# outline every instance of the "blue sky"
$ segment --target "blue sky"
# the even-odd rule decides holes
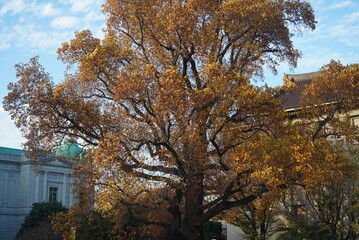
[[[61,81],[65,67],[57,59],[56,51],[63,41],[67,41],[73,37],[76,30],[90,29],[96,37],[102,38],[103,34],[102,30],[105,26],[105,19],[101,12],[101,0],[58,0],[54,1],[36,0],[0,0],[0,103],[7,92],[7,83],[16,81],[14,65],[20,62],[27,62],[32,56],[40,55],[40,62],[53,77],[55,81]],[[285,64],[278,66],[278,75],[274,76],[266,71],[266,77],[265,82],[271,85],[281,84],[284,73],[302,73],[316,71],[323,65],[327,63],[332,59],[339,60],[344,64],[359,63],[359,0],[310,0],[318,22],[316,31],[304,31],[302,35],[293,39],[295,47],[302,51],[303,55],[298,63],[298,67],[292,71]],[[20,148],[23,141],[21,134],[16,128],[8,115],[0,105],[0,146],[7,147]]]

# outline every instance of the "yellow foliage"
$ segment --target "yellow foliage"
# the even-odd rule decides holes
[[[116,228],[123,229],[127,220],[140,222],[139,230],[158,236],[166,232],[170,238],[180,234],[187,238],[194,233],[200,240],[203,223],[225,210],[251,202],[269,191],[279,193],[297,182],[313,189],[319,182],[335,180],[335,173],[346,167],[346,159],[339,148],[333,146],[311,121],[332,107],[314,108],[324,102],[320,95],[331,91],[349,97],[339,112],[346,112],[356,100],[357,78],[355,67],[346,69],[332,63],[320,79],[329,88],[325,90],[314,84],[306,90],[313,102],[308,104],[316,115],[304,116],[304,121],[289,121],[277,96],[281,90],[289,91],[293,86],[288,81],[282,89],[256,86],[250,83],[254,76],[261,75],[263,65],[268,64],[274,72],[278,62],[286,61],[294,67],[300,54],[293,46],[290,36],[304,28],[315,29],[313,12],[309,4],[303,1],[241,0],[218,1],[214,0],[167,1],[157,0],[108,0],[103,4],[107,22],[104,40],[97,39],[87,30],[75,33],[75,38],[63,44],[58,51],[60,60],[76,70],[65,75],[64,81],[56,85],[34,57],[29,63],[16,66],[19,82],[8,85],[10,92],[4,102],[4,109],[8,110],[28,139],[27,148],[33,150],[40,148],[51,151],[67,138],[78,139],[88,150],[87,159],[78,166],[79,179],[76,183],[82,210],[90,206],[92,200],[107,214],[119,219]],[[335,117],[327,121],[341,131],[337,134],[350,132]],[[335,85],[328,84],[329,79],[335,79],[338,74],[341,81]],[[232,197],[241,191],[246,194],[232,203]]]

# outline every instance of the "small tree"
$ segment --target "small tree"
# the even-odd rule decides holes
[[[219,240],[225,240],[224,236],[223,235],[223,227],[221,222],[209,221],[208,222],[204,224],[204,240],[210,240],[214,239]]]
[[[318,240],[331,239],[335,239],[335,236],[333,236],[329,228],[319,223],[313,224],[310,225],[298,222],[290,222],[288,226],[286,227],[281,227],[277,229],[280,233],[280,235],[275,239],[278,240]]]
[[[352,154],[355,161],[351,168],[346,169],[343,173],[344,175],[341,181],[336,183],[319,185],[318,188],[308,191],[306,195],[307,199],[315,213],[321,224],[331,231],[332,236],[336,239],[341,240],[354,240],[359,238],[359,198],[358,175],[358,150],[352,151],[348,148],[347,150],[348,154]]]
[[[78,240],[97,240],[99,239],[104,240],[108,240],[113,239],[113,236],[111,232],[113,228],[113,223],[110,218],[105,218],[100,212],[94,211],[92,211],[87,214],[83,214],[81,217],[81,221],[78,223],[80,223],[76,229],[75,238]]]
[[[252,202],[248,203],[244,205],[230,210],[222,214],[221,217],[227,222],[239,227],[244,233],[244,238],[251,240],[266,240],[272,235],[273,231],[273,224],[275,221],[276,212],[275,211],[275,205],[279,198],[279,194],[277,192],[275,197],[273,193],[265,193],[264,195]]]
[[[20,239],[26,239],[26,233],[29,231],[36,232],[40,234],[39,239],[46,239],[50,236],[46,236],[46,232],[50,235],[55,235],[53,230],[50,224],[52,215],[59,212],[67,212],[67,209],[59,202],[41,202],[37,203],[33,203],[32,208],[29,214],[25,218],[16,236]],[[44,231],[46,228],[48,231]],[[34,228],[38,228],[37,230]],[[38,231],[41,230],[42,232]],[[43,236],[43,238],[40,237]]]

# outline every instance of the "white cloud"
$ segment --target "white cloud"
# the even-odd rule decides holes
[[[19,148],[21,147],[21,144],[26,140],[22,137],[21,133],[18,128],[16,128],[13,122],[7,112],[6,113],[1,105],[0,107],[0,137],[0,146],[4,147]]]
[[[334,10],[343,8],[352,6],[355,4],[351,1],[341,1],[337,3],[335,3],[333,4],[328,7],[329,10]]]
[[[316,30],[312,32],[306,32],[302,38],[295,38],[296,46],[301,49],[306,48],[308,44],[315,45],[320,48],[324,45],[335,45],[339,48],[346,48],[350,47],[359,48],[359,11],[355,11],[353,7],[353,11],[346,11],[346,14],[339,14],[334,17],[325,14],[323,15],[319,15],[319,19]],[[354,52],[359,50],[359,49],[352,49]],[[322,44],[318,44],[319,41]]]
[[[313,46],[307,48],[303,55],[303,58],[299,59],[298,64],[298,68],[294,71],[297,73],[302,73],[316,71],[320,69],[324,65],[329,63],[331,59],[338,61],[338,60],[345,64],[349,64],[357,62],[359,58],[359,53],[353,52],[349,53],[341,50],[340,48],[330,47],[323,47]]]
[[[351,26],[340,24],[342,25],[337,25],[329,28],[328,34],[332,37],[331,38],[337,40],[335,41],[339,41],[348,46],[355,47],[359,47],[359,42],[354,40],[359,38],[359,25],[355,26]]]
[[[93,7],[95,4],[97,7],[100,1],[94,0],[61,0],[60,2],[71,5],[70,10],[74,12],[84,12],[89,11],[89,9]]]
[[[318,10],[323,10],[326,5],[327,7],[327,0],[307,0],[315,11],[316,13],[317,11]]]
[[[54,18],[51,22],[51,26],[55,28],[60,29],[72,28],[76,26],[77,23],[78,25],[79,20],[77,18],[70,16],[61,16],[63,17],[58,17]]]
[[[7,41],[4,39],[0,39],[0,51],[8,49],[11,47],[11,44]]]
[[[72,1],[72,5],[71,9],[72,11],[77,12],[86,11],[89,5],[91,5],[91,1],[85,0],[79,0],[77,1]]]
[[[25,0],[12,0],[7,2],[1,7],[0,11],[0,15],[4,15],[8,13],[11,13],[16,14],[25,11],[27,8],[25,2]]]
[[[29,52],[34,49],[38,52],[44,50],[54,53],[61,43],[67,40],[73,36],[73,31],[62,31],[52,30],[39,26],[34,23],[29,23],[25,24],[21,23],[10,27],[0,29],[0,35],[5,37],[0,38],[0,50],[4,50],[13,47],[22,48]]]
[[[359,49],[359,41],[355,39],[359,39],[359,12],[353,12],[348,14],[347,14],[336,20],[335,23],[325,29],[326,30],[323,34],[334,41],[338,41],[348,46],[353,47],[358,47]]]
[[[96,0],[61,0],[57,2],[53,1],[31,0],[0,0],[0,21],[3,27],[0,30],[0,51],[14,47],[31,48],[26,51],[28,52],[35,48],[55,52],[62,42],[66,41],[73,37],[73,32],[76,30],[90,29],[97,36],[103,36],[101,29],[104,27],[105,19],[100,10],[101,2]],[[63,13],[69,13],[64,16]]]
[[[344,16],[342,21],[347,24],[354,24],[359,25],[359,12],[353,12]]]
[[[59,8],[55,8],[53,4],[51,3],[38,3],[37,1],[33,0],[8,0],[1,8],[1,4],[0,7],[0,16],[5,16],[18,15],[22,14],[22,18],[24,13],[27,13],[34,14],[34,17],[48,17],[55,16],[61,13],[61,11]]]
[[[15,37],[13,32],[9,32],[9,27],[8,27],[4,26],[6,27],[0,29],[0,37],[1,35],[0,42],[0,51],[3,50],[5,50],[11,48],[13,42],[13,38]]]
[[[86,22],[101,21],[105,22],[105,16],[100,12],[96,11],[92,11],[88,13],[84,16],[84,21]]]
[[[54,8],[54,6],[50,3],[49,3],[42,5],[40,8],[40,16],[47,17],[55,16],[59,14],[60,14],[60,10],[56,8]]]
[[[35,50],[38,52],[44,50],[53,54],[54,54],[61,43],[74,37],[74,31],[77,30],[90,29],[96,37],[103,37],[103,33],[101,30],[104,26],[105,21],[93,11],[85,16],[77,18],[72,16],[65,16],[50,18],[50,24],[44,22],[47,20],[40,20],[32,16],[25,15],[18,18],[17,23],[5,25],[0,30],[0,51],[14,47],[26,49],[27,53]]]

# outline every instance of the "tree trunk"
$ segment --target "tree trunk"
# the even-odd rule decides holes
[[[204,229],[203,225],[204,223],[200,221],[200,218],[203,214],[203,198],[204,194],[203,185],[203,173],[200,173],[188,178],[186,184],[186,190],[184,195],[185,199],[185,204],[183,220],[182,225],[182,234],[185,240],[204,240]]]
[[[182,191],[179,188],[176,192],[176,195],[168,209],[171,213],[173,220],[172,224],[170,227],[168,237],[169,235],[169,240],[185,240],[180,232],[180,231],[182,224],[181,218],[182,214],[180,209],[179,204],[181,202],[183,195]]]
[[[185,164],[186,174],[184,178],[184,204],[181,233],[185,240],[204,240],[204,223],[202,218],[204,213],[203,203],[204,197],[204,165],[207,161],[207,144],[205,123],[208,117],[208,109],[197,112],[193,116],[193,121],[194,125],[189,129],[192,129],[187,142],[184,145],[184,153],[186,161]]]
[[[181,233],[180,234],[179,230],[181,227],[181,215],[179,211],[177,214],[172,214],[173,218],[173,222],[169,230],[169,235],[168,233],[169,239],[170,240],[185,240]]]

